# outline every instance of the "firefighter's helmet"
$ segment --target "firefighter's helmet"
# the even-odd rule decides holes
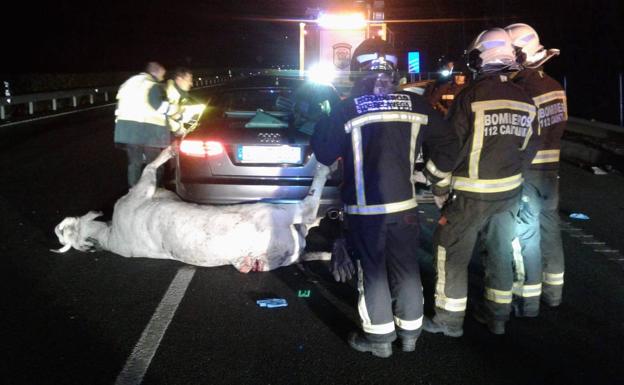
[[[552,57],[559,54],[559,50],[555,49],[546,51],[540,43],[539,35],[537,33],[531,26],[523,23],[518,23],[507,26],[505,29],[509,35],[516,50],[517,62],[527,67],[536,67],[542,64]]]
[[[396,71],[398,62],[396,53],[394,49],[390,44],[383,40],[378,38],[370,38],[363,41],[354,51],[351,60],[350,71],[363,71],[386,72]]]
[[[500,28],[492,28],[481,32],[469,46],[465,52],[467,59],[467,64],[470,69],[475,72],[480,72],[485,66],[506,67],[514,66],[516,60],[515,53],[510,37],[506,31]]]

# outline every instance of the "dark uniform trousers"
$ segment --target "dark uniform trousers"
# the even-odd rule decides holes
[[[519,315],[534,314],[539,311],[540,294],[545,303],[553,305],[561,302],[563,285],[564,257],[558,214],[559,184],[558,171],[540,171],[532,170],[526,173],[522,201],[517,231],[521,248],[521,259],[515,263],[517,276],[521,281],[514,283],[514,305]]]
[[[443,216],[434,234],[434,262],[436,270],[436,281],[435,296],[436,316],[441,322],[453,327],[461,327],[466,310],[468,286],[468,268],[473,252],[477,247],[477,242],[482,243],[485,249],[483,265],[485,269],[484,283],[485,287],[483,312],[489,319],[507,321],[511,310],[513,278],[513,270],[512,266],[513,256],[512,242],[515,236],[516,219],[520,195],[518,190],[518,195],[500,200],[488,201],[471,198],[457,192],[454,198],[442,211]]]
[[[126,151],[128,159],[128,185],[131,187],[137,184],[142,174],[142,172],[145,166],[155,160],[162,151],[162,148],[139,145],[128,144],[126,147]],[[160,185],[160,181],[162,181],[163,171],[163,167],[160,167],[157,171],[157,184]]]
[[[358,262],[358,310],[366,337],[373,342],[392,342],[397,336],[404,337],[418,336],[421,332],[423,309],[423,296],[417,255],[419,244],[419,228],[417,210],[413,209],[404,212],[387,215],[347,215],[348,237]]]

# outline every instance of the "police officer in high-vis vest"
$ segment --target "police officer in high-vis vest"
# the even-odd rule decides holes
[[[527,150],[535,123],[536,109],[531,100],[521,88],[512,82],[510,74],[518,68],[510,38],[503,29],[495,28],[481,32],[467,50],[468,67],[477,73],[476,79],[457,96],[447,116],[460,140],[460,157],[451,179],[452,196],[442,210],[442,216],[434,234],[434,257],[436,272],[435,299],[435,316],[424,320],[424,330],[434,333],[440,333],[457,338],[463,334],[463,321],[467,306],[468,265],[479,238],[487,251],[483,262],[485,271],[483,301],[476,304],[473,314],[480,322],[486,323],[490,331],[502,335],[511,310],[513,275],[512,265],[513,253],[511,243],[515,235],[515,221],[522,189],[522,173],[535,150]],[[434,189],[433,194],[443,193]]]
[[[173,72],[173,77],[166,82],[166,93],[168,101],[176,113],[169,117],[168,121],[171,132],[178,137],[183,136],[196,128],[199,118],[205,109],[205,105],[193,99],[189,93],[193,84],[193,75],[190,69],[182,67],[178,67]]]
[[[146,67],[146,71],[131,77],[122,84],[117,95],[116,121],[114,135],[115,144],[125,147],[128,157],[128,183],[130,187],[134,186],[140,178],[143,166],[156,158],[162,149],[170,145],[171,141],[171,136],[167,121],[168,117],[176,113],[167,100],[162,83],[166,71],[163,66],[155,62],[150,62]]]
[[[553,49],[546,50],[540,43],[538,33],[529,25],[518,23],[505,28],[517,50],[518,60],[524,68],[514,77],[514,82],[523,88],[533,100],[537,108],[537,120],[539,127],[537,132],[538,150],[525,177],[525,181],[519,221],[518,232],[522,257],[516,264],[520,280],[514,287],[514,308],[516,316],[525,317],[533,317],[538,315],[540,298],[546,304],[554,307],[561,303],[564,278],[564,259],[558,213],[559,186],[558,175],[560,151],[560,139],[565,129],[567,118],[567,104],[565,91],[559,83],[544,72],[543,64],[552,57],[559,54],[559,50]]]
[[[352,77],[355,81],[350,96],[331,109],[330,116],[318,122],[311,142],[316,158],[323,164],[330,165],[340,157],[344,165],[344,181],[342,192],[347,230],[346,239],[358,265],[358,307],[363,333],[358,331],[351,334],[348,342],[353,349],[386,358],[392,354],[392,342],[399,336],[404,351],[413,351],[422,326],[423,297],[417,256],[419,229],[416,195],[413,179],[414,167],[420,144],[427,147],[429,158],[424,173],[435,183],[445,180],[454,166],[458,152],[457,139],[450,127],[428,104],[425,99],[413,93],[398,91],[397,57],[390,45],[381,39],[366,39],[353,53],[351,65]]]

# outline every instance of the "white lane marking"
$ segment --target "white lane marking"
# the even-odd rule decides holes
[[[110,103],[108,104],[80,109],[78,110],[49,115],[13,122],[0,125],[0,128],[2,128],[22,124],[29,123],[35,121],[56,117],[65,115],[78,113],[106,107],[110,107],[116,105],[116,103]]]
[[[184,296],[189,284],[193,277],[196,270],[193,266],[184,266],[179,269],[159,305],[127,360],[125,365],[115,381],[115,385],[140,385],[144,376],[175,313],[179,304]]]
[[[561,230],[567,232],[569,237],[573,238],[577,238],[584,245],[588,245],[598,247],[592,249],[596,253],[601,253],[606,255],[614,255],[616,258],[608,258],[609,261],[618,262],[624,261],[624,258],[619,258],[621,255],[619,249],[613,249],[605,242],[596,239],[593,235],[584,233],[583,229],[572,226],[570,222],[562,221]],[[589,239],[593,238],[594,240]]]

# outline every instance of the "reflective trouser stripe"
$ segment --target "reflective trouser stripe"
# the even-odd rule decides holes
[[[388,322],[390,323],[376,325],[368,324],[362,324],[362,329],[363,327],[364,332],[372,334],[385,334],[392,333],[395,329],[394,322]]]
[[[560,158],[560,150],[540,150],[542,151],[538,151],[532,162],[532,164],[539,164],[546,163],[559,162]]]
[[[446,262],[446,250],[443,246],[438,246],[436,263],[437,273],[437,278],[435,300],[436,307],[453,312],[461,312],[465,311],[467,302],[467,297],[459,298],[458,299],[445,297],[445,284],[446,286],[445,278],[446,270],[445,266]]]
[[[541,295],[542,288],[542,284],[528,285],[519,284],[515,282],[512,290],[515,295],[526,298],[531,297],[537,297]]]
[[[411,321],[403,320],[395,316],[394,319],[395,324],[400,328],[404,330],[415,330],[419,329],[422,325],[423,319],[423,317]]]
[[[485,296],[487,300],[491,301],[496,303],[507,304],[512,302],[512,292],[508,291],[498,290],[490,288],[485,288]]]
[[[452,185],[455,190],[480,193],[493,193],[509,191],[521,186],[523,181],[521,173],[510,177],[498,179],[481,179],[461,177],[453,177]]]
[[[418,204],[415,198],[411,198],[404,201],[385,204],[375,205],[346,205],[345,210],[347,214],[360,215],[373,215],[386,214],[404,211],[412,208],[417,207]]]
[[[370,319],[366,304],[365,295],[364,285],[363,270],[360,262],[358,259],[357,263],[358,271],[358,290],[359,294],[358,305],[358,310],[361,320],[362,324],[362,328],[366,333],[377,334],[386,334],[391,333],[395,330],[394,327],[394,322],[389,322],[389,323],[373,325]]]
[[[543,278],[542,280],[544,284],[553,285],[563,285],[564,283],[564,273],[559,273],[555,274],[547,273],[543,272]]]

